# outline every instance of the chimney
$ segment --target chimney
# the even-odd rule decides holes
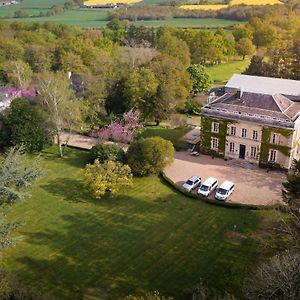
[[[244,91],[240,88],[238,89],[237,90],[236,95],[238,99],[241,99],[243,92]]]

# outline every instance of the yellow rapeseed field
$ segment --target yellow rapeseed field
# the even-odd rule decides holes
[[[143,0],[88,0],[84,2],[84,5],[92,6],[93,5],[103,5],[108,4],[125,3],[129,3],[127,4],[140,2]]]
[[[230,4],[231,6],[234,5],[244,4],[249,5],[268,5],[281,4],[283,3],[278,0],[232,0]],[[228,5],[221,5],[215,4],[217,5],[211,4],[213,5],[184,5],[180,6],[180,8],[190,10],[198,9],[205,10],[217,10],[228,7]]]
[[[195,10],[199,9],[204,10],[218,10],[224,8],[225,8],[229,5],[217,5],[219,4],[213,5],[199,5],[195,4],[197,5],[183,5],[179,7],[182,9],[191,10]]]

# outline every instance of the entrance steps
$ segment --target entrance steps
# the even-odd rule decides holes
[[[257,166],[253,164],[250,163],[250,162],[243,160],[234,159],[230,159],[227,161],[227,165],[234,166],[243,167],[241,168],[248,169],[257,169]]]

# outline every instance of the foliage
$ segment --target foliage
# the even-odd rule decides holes
[[[42,293],[35,290],[29,288],[20,283],[17,279],[10,274],[4,270],[0,269],[0,299],[5,300],[13,299],[16,300],[49,300],[49,298],[42,294]]]
[[[51,136],[48,129],[46,124],[45,117],[42,112],[37,106],[33,106],[27,101],[23,99],[15,99],[5,113],[3,117],[1,131],[0,135],[1,139],[1,145],[4,147],[15,146],[19,146],[23,145],[25,151],[30,152],[41,151],[45,146],[51,143]]]
[[[276,133],[281,135],[287,138],[291,136],[292,134],[292,130],[276,128],[274,127],[268,127],[264,126],[262,130],[262,139],[260,153],[260,160],[259,162],[260,166],[265,167],[263,166],[268,166],[269,152],[270,149],[278,150],[280,152],[284,155],[288,157],[290,154],[290,147],[285,145],[271,144],[271,133]]]
[[[113,196],[117,195],[121,188],[126,187],[131,187],[133,183],[132,180],[131,170],[128,165],[124,165],[117,161],[111,160],[106,161],[101,164],[97,158],[93,165],[89,164],[85,167],[84,172],[84,184],[96,198],[100,198],[108,194],[108,195]]]
[[[203,105],[203,101],[202,101],[199,99],[193,97],[193,98],[188,99],[185,105],[185,112],[188,114],[195,115],[199,115],[201,111],[201,109]]]
[[[61,138],[61,135],[64,129],[66,129],[70,132],[74,126],[76,124],[80,123],[81,119],[80,103],[72,99],[72,93],[68,79],[64,73],[53,73],[45,71],[39,75],[37,82],[37,89],[39,93],[42,104],[50,119],[49,121],[53,124],[54,132],[55,133],[61,157],[64,155],[63,150]]]
[[[287,251],[275,256],[266,262],[262,264],[249,280],[245,284],[245,294],[248,300],[261,299],[271,299],[294,300],[299,299],[300,295],[300,257],[299,253],[294,253],[291,251]]]
[[[242,38],[237,42],[236,47],[237,52],[241,57],[242,55],[243,61],[247,55],[253,55],[255,52],[255,47],[252,42],[249,38]]]
[[[4,68],[3,69],[6,77],[9,83],[16,86],[21,88],[25,88],[28,87],[31,81],[33,72],[28,64],[20,60],[16,61],[8,61],[4,64]]]
[[[159,137],[153,137],[151,138],[141,139],[132,143],[129,148],[127,153],[128,163],[132,170],[134,174],[140,175],[142,176],[152,174],[157,174],[164,169],[163,168],[172,163],[174,156],[174,148],[171,142],[163,139]]]
[[[169,297],[167,297],[161,296],[159,292],[156,291],[152,293],[148,293],[144,296],[136,296],[130,295],[124,298],[124,300],[173,300],[173,298]]]
[[[11,148],[6,154],[4,160],[0,161],[0,205],[7,204],[12,204],[24,198],[26,188],[30,186],[34,180],[40,176],[40,171],[38,167],[38,159],[31,161],[33,162],[28,163],[26,158],[23,154],[23,150],[21,146],[19,149]]]
[[[116,142],[129,143],[134,139],[138,132],[143,126],[139,121],[140,117],[139,111],[131,109],[131,110],[123,114],[123,124],[115,121],[111,121],[109,125],[104,127],[100,129],[98,135],[100,139],[104,140],[108,140]]]
[[[178,59],[183,65],[184,67],[188,67],[190,64],[190,53],[189,48],[186,42],[178,38],[167,31],[165,31],[156,39],[155,44],[159,52],[165,55],[174,57]]]
[[[206,70],[204,66],[193,64],[195,65],[191,65],[188,69],[189,74],[190,73],[192,81],[192,91],[190,91],[194,94],[202,92],[207,92],[210,90],[212,82],[209,74]]]
[[[92,160],[98,159],[100,163],[102,163],[108,160],[115,160],[124,163],[126,162],[126,158],[124,150],[119,146],[115,144],[105,144],[101,143],[94,146],[92,148],[90,152],[91,154]]]

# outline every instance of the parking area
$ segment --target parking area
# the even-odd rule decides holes
[[[190,177],[194,175],[201,177],[202,182],[210,176],[218,178],[219,186],[223,181],[228,180],[235,183],[235,190],[234,192],[227,201],[245,204],[264,205],[272,205],[281,202],[281,194],[282,182],[285,181],[286,175],[280,172],[274,171],[267,172],[265,169],[261,169],[255,166],[250,165],[243,162],[227,161],[217,158],[211,158],[210,156],[202,155],[196,157],[192,156],[187,152],[177,152],[175,155],[175,159],[172,165],[166,168],[165,173],[171,180],[179,185],[181,185]],[[214,198],[214,195],[209,196]]]

